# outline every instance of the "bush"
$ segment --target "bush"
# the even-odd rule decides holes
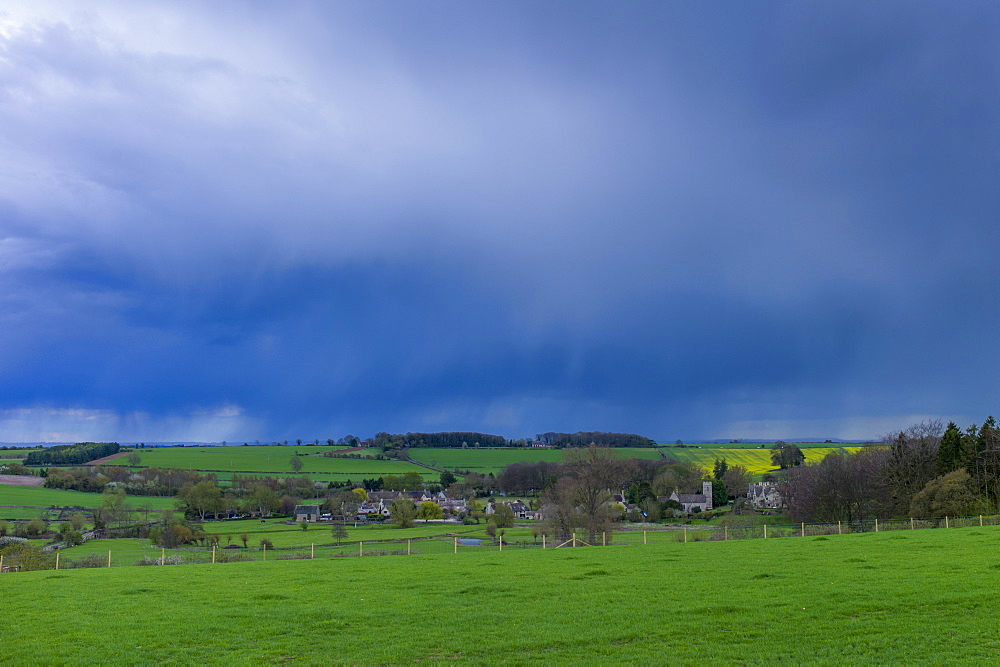
[[[93,554],[74,561],[70,560],[66,561],[66,567],[71,568],[101,568],[107,566],[107,558],[99,554]]]
[[[4,536],[0,538],[0,549],[7,547],[14,544],[23,544],[28,543],[28,539],[14,536]]]
[[[25,530],[28,535],[38,535],[47,531],[47,524],[41,519],[36,517],[27,523]]]
[[[158,557],[148,556],[137,561],[136,566],[143,566],[160,565],[162,560]],[[179,555],[171,555],[164,559],[163,564],[168,565],[179,565],[184,564],[183,558]]]
[[[249,561],[256,560],[249,554],[242,551],[219,551],[216,555],[216,563],[223,563]]]

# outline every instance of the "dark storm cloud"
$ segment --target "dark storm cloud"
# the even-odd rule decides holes
[[[997,240],[998,46],[995,10],[985,5],[836,4],[688,5],[683,3],[490,5],[166,4],[106,4],[85,10],[56,4],[15,8],[0,20],[0,337],[4,393],[0,426],[28,441],[44,436],[207,439],[323,437],[380,430],[478,429],[519,436],[551,429],[637,430],[655,437],[868,436],[929,413],[979,417],[992,410],[996,279],[991,256]]]

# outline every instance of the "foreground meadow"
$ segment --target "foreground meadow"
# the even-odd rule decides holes
[[[205,662],[396,663],[416,661],[601,663],[614,662],[673,663],[740,662],[982,662],[1000,659],[1000,627],[993,584],[1000,569],[1000,529],[990,527],[805,538],[550,550],[469,550],[451,554],[35,572],[0,575],[6,616],[19,619],[5,628],[2,644],[30,662]],[[38,628],[59,628],[59,641],[37,642]]]

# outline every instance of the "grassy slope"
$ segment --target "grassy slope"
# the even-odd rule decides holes
[[[9,485],[0,485],[0,505],[21,505],[45,507],[53,505],[64,507],[82,506],[88,508],[96,507],[100,505],[102,498],[101,494],[55,489],[49,489],[42,487],[24,487]],[[135,496],[128,496],[127,501],[134,507],[139,507],[148,502],[155,509],[174,508],[174,498]],[[1,516],[4,510],[0,509]]]
[[[7,614],[19,621],[4,628],[5,645],[26,647],[22,657],[37,662],[122,662],[174,660],[188,662],[274,661],[364,663],[458,660],[481,662],[613,662],[676,663],[794,661],[848,662],[991,661],[1000,658],[1000,632],[991,584],[1000,568],[1000,528],[855,535],[842,537],[698,543],[549,551],[465,551],[457,555],[367,558],[24,573],[0,576]],[[59,627],[59,642],[37,642],[39,627]]]
[[[411,458],[419,462],[449,469],[466,469],[481,473],[498,473],[504,466],[519,462],[561,461],[566,450],[535,448],[415,448],[408,450]],[[616,448],[614,450],[619,456],[652,459],[661,459],[659,450],[651,448]]]
[[[162,448],[139,450],[142,466],[192,469],[196,470],[247,471],[264,473],[295,474],[290,465],[290,460],[296,452],[306,455],[298,457],[303,464],[301,474],[308,475],[312,473],[339,473],[363,477],[379,476],[389,474],[400,474],[411,471],[429,472],[424,468],[402,461],[362,459],[328,458],[321,455],[325,451],[341,449],[337,447],[315,446],[311,447],[281,446],[261,446],[257,447],[200,447]],[[123,457],[111,463],[117,465],[127,465]]]

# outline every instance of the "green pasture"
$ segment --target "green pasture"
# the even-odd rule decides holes
[[[383,476],[389,474],[401,474],[412,471],[428,472],[422,468],[405,461],[324,457],[321,453],[344,448],[324,446],[265,446],[237,447],[181,447],[142,449],[137,451],[141,459],[140,466],[187,469],[202,471],[218,471],[264,473],[287,475],[301,474],[320,479],[323,473],[356,478]],[[301,473],[295,473],[290,464],[290,460],[296,453],[304,455],[296,457],[303,465]],[[124,457],[112,461],[109,465],[128,465]]]
[[[1000,568],[1000,528],[977,528],[722,542],[672,542],[604,548],[504,550],[472,548],[428,555],[303,560],[32,572],[1,575],[6,615],[19,621],[5,627],[4,644],[29,648],[23,656],[36,663],[203,662],[382,664],[428,662],[602,664],[808,663],[991,663],[1000,658],[1000,626],[996,622],[994,581]],[[59,642],[37,642],[38,628],[59,628]]]
[[[201,529],[207,533],[233,537],[232,544],[242,544],[238,536],[245,532],[249,537],[248,545],[257,546],[262,538],[270,539],[275,547],[306,547],[312,544],[323,545],[336,544],[332,534],[333,524],[326,522],[309,523],[304,531],[299,524],[288,524],[285,519],[269,519],[262,523],[257,519],[227,521],[205,522]],[[345,527],[349,535],[341,541],[345,543],[355,543],[362,541],[400,540],[458,534],[471,536],[473,532],[485,530],[485,526],[465,526],[460,524],[418,523],[413,528],[401,529],[392,524],[374,524],[355,526],[349,523]],[[224,537],[219,544],[225,546],[229,543]]]
[[[38,507],[76,507],[93,508],[100,505],[102,498],[101,494],[40,487],[26,487],[10,485],[0,485],[0,506],[11,505]],[[137,508],[149,503],[153,509],[172,509],[174,505],[174,498],[139,496],[127,496],[127,502]],[[6,516],[8,508],[0,507],[0,517],[7,518],[19,518],[21,517]]]
[[[492,472],[496,474],[505,466],[515,463],[526,462],[533,463],[542,461],[557,462],[562,461],[567,450],[561,449],[537,448],[413,448],[408,450],[410,458],[418,462],[440,468],[468,470],[484,474]],[[623,457],[629,458],[662,459],[657,448],[615,448],[610,450]]]

